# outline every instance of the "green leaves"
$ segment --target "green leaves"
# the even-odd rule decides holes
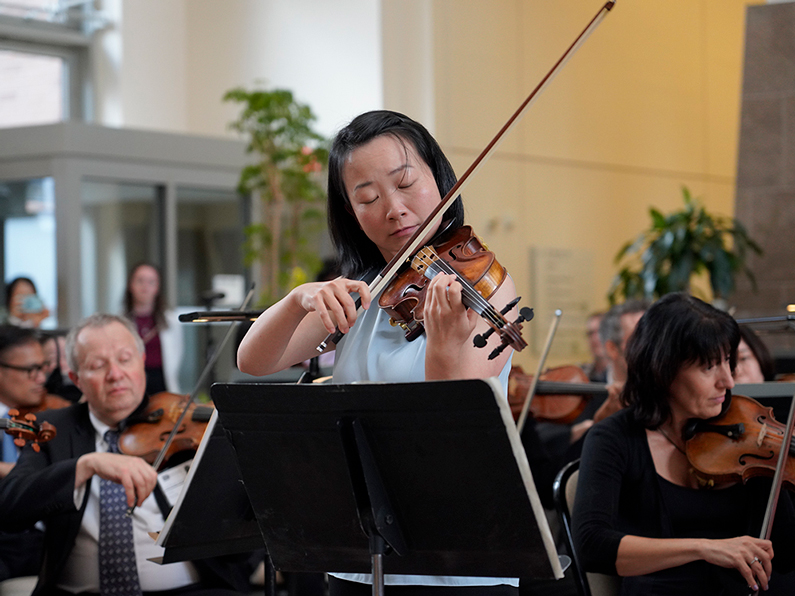
[[[654,299],[670,292],[690,290],[691,276],[708,271],[713,297],[725,299],[734,291],[736,272],[743,271],[755,286],[755,280],[745,263],[749,250],[761,255],[761,248],[748,235],[744,227],[734,219],[710,215],[684,186],[683,189],[684,208],[666,216],[653,207],[648,210],[653,224],[635,239],[622,246],[615,258],[616,264],[622,265],[612,283],[608,297],[611,304],[630,298]]]
[[[227,92],[222,100],[241,104],[240,116],[229,126],[248,138],[247,151],[258,160],[242,169],[237,190],[243,194],[257,193],[262,203],[261,222],[247,227],[244,251],[247,266],[258,260],[261,264],[261,277],[264,285],[261,302],[271,303],[285,295],[297,280],[311,278],[321,265],[317,252],[307,245],[306,236],[320,234],[324,226],[325,191],[322,173],[328,161],[327,141],[311,127],[316,118],[309,107],[296,101],[291,92],[283,89],[249,91],[240,87]]]

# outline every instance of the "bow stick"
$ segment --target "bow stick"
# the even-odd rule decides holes
[[[380,293],[391,281],[405,261],[416,252],[431,227],[439,223],[446,209],[468,184],[470,178],[497,149],[506,134],[513,129],[534,102],[541,91],[547,86],[605,17],[615,4],[616,0],[608,0],[571,45],[509,119],[464,173],[422,224],[418,228],[404,246],[381,271],[369,286],[370,293],[374,296]],[[317,351],[323,353],[330,343],[337,344],[344,334],[338,329],[317,346]],[[357,300],[357,317],[363,309]]]

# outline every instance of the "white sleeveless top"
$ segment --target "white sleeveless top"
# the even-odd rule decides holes
[[[425,333],[410,343],[405,339],[403,329],[389,323],[389,315],[378,307],[376,297],[368,310],[361,314],[351,329],[337,345],[333,376],[333,383],[376,382],[421,382],[425,380],[425,353],[427,340]],[[505,584],[518,586],[518,578],[486,578],[385,574],[385,585],[468,586],[487,586]],[[372,584],[372,576],[368,574],[331,573],[336,577],[350,581]],[[503,395],[507,395],[508,376],[511,368],[511,356],[499,376],[503,391]],[[486,352],[489,348],[484,348],[484,359],[488,356]]]

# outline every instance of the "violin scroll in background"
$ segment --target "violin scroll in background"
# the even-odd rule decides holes
[[[0,419],[0,430],[14,437],[14,444],[21,448],[29,442],[34,450],[39,453],[40,449],[39,443],[47,442],[56,436],[57,432],[55,426],[50,423],[46,422],[37,423],[35,414],[29,413],[22,415],[17,409],[9,409],[9,419]]]
[[[726,411],[715,419],[697,421],[686,431],[685,444],[686,455],[701,483],[708,487],[722,483],[744,481],[757,476],[774,476],[786,429],[785,425],[774,418],[772,408],[764,406],[752,398],[734,394]],[[789,457],[784,470],[783,485],[795,491],[795,459]],[[795,449],[791,440],[787,451],[791,457]]]
[[[146,406],[141,412],[129,418],[119,436],[119,448],[122,453],[142,458],[150,464],[154,464],[172,430],[180,417],[190,396],[161,392],[150,397]],[[177,463],[175,456],[180,453],[183,461],[190,458],[192,453],[198,448],[213,411],[212,405],[199,405],[191,401],[188,406],[188,412],[165,453],[159,470]]]

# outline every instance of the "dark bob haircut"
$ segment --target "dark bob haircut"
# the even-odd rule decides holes
[[[385,261],[375,244],[364,234],[350,209],[350,201],[343,182],[343,170],[346,160],[354,150],[379,136],[388,134],[393,136],[403,143],[410,143],[418,155],[430,167],[442,198],[446,195],[457,181],[453,168],[436,141],[422,125],[400,113],[382,110],[367,112],[357,117],[339,132],[333,142],[329,156],[328,193],[328,221],[331,237],[337,251],[341,274],[346,277],[360,277],[370,270],[383,268]],[[457,229],[464,224],[463,203],[459,195],[446,212],[444,218],[445,222],[452,222],[451,229]]]
[[[731,316],[690,295],[682,293],[673,293],[665,296],[650,307],[640,320],[628,342],[626,353],[628,375],[622,396],[625,405],[633,408],[635,419],[647,428],[656,429],[670,417],[669,393],[672,383],[682,367],[694,364],[712,364],[721,362],[725,357],[729,356],[731,371],[735,368],[740,337],[739,326]]]

